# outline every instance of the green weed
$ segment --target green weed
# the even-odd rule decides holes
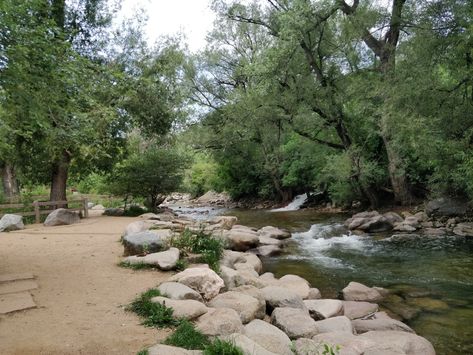
[[[183,348],[191,350],[202,350],[210,344],[209,338],[197,330],[195,328],[190,322],[186,321],[182,321],[180,325],[176,328],[175,332],[168,337],[164,342],[164,344]]]

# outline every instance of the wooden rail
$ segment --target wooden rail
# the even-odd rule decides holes
[[[83,217],[86,218],[88,217],[88,198],[83,198],[79,200],[61,201],[35,201],[30,204],[0,204],[0,218],[6,213],[2,213],[2,209],[24,209],[32,207],[33,211],[26,211],[14,212],[14,214],[25,216],[35,216],[35,223],[41,223],[41,215],[49,214],[57,208],[65,206],[69,204],[75,204],[79,203],[80,208],[66,208],[71,211],[76,211],[83,212]],[[41,209],[41,207],[46,207],[51,205],[54,209]]]

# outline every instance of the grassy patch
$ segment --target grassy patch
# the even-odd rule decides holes
[[[177,237],[174,237],[171,241],[170,245],[181,250],[184,254],[191,253],[201,254],[200,262],[208,264],[213,270],[218,271],[219,267],[219,262],[223,253],[223,243],[218,239],[203,232],[194,233],[187,229]]]
[[[210,344],[208,337],[196,330],[194,326],[190,322],[186,321],[182,321],[180,325],[176,328],[175,332],[168,337],[164,342],[164,344],[183,348],[191,350],[202,350]]]
[[[234,343],[228,341],[224,341],[219,339],[216,339],[210,344],[205,347],[203,353],[205,355],[244,355],[244,353],[241,348],[237,347]]]
[[[151,299],[161,295],[158,289],[149,289],[136,298],[127,308],[127,310],[132,311],[144,319],[142,324],[148,327],[154,327],[158,328],[171,327],[179,325],[181,321],[173,317],[173,309],[160,304],[151,302]]]
[[[124,261],[120,261],[122,262],[118,263],[118,266],[135,270],[150,269],[155,269],[158,268],[154,265],[142,263],[131,263]]]
[[[139,351],[136,355],[148,355],[149,353],[148,349],[143,349]]]
[[[188,262],[184,259],[179,259],[176,264],[175,270],[176,269],[178,271],[182,271],[186,269],[188,265]]]

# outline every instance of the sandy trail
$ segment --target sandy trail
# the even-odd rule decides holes
[[[33,272],[40,289],[31,291],[38,308],[6,315],[0,318],[0,354],[134,354],[145,346],[153,344],[166,336],[167,332],[143,327],[135,315],[124,311],[123,306],[130,302],[136,295],[166,279],[169,274],[146,270],[134,271],[116,266],[124,249],[119,242],[119,238],[126,225],[136,219],[122,217],[90,217],[73,226],[45,227],[38,225],[30,226],[26,230],[0,234],[0,274],[24,272]]]

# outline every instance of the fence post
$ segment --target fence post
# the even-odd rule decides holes
[[[35,215],[35,223],[38,224],[41,222],[40,217],[40,210],[38,201],[37,200],[33,202],[34,209]]]
[[[83,198],[84,215],[84,218],[88,218],[88,200],[87,198]]]

